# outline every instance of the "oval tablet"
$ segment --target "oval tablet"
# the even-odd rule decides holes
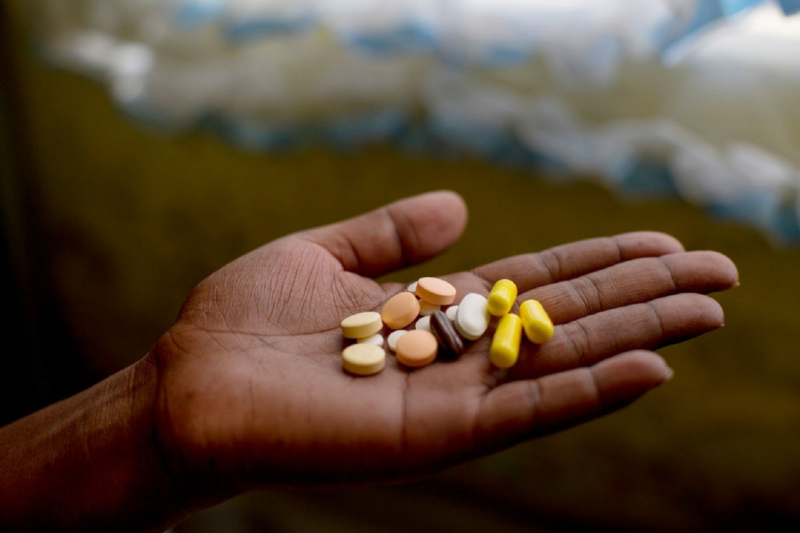
[[[491,315],[499,317],[509,313],[516,299],[518,291],[516,285],[511,281],[507,279],[501,279],[495,283],[488,298],[488,309]]]
[[[420,330],[413,330],[400,337],[397,343],[396,350],[397,360],[404,365],[413,368],[421,367],[432,363],[436,357],[438,349],[438,341],[431,332]]]
[[[452,359],[458,358],[465,351],[465,347],[463,339],[457,331],[452,321],[441,311],[437,311],[431,315],[430,320],[431,331],[437,339],[442,350],[442,355]]]
[[[376,374],[382,371],[385,366],[385,353],[382,348],[371,344],[355,344],[348,347],[342,352],[343,362],[343,368],[349,373],[363,376]]]
[[[388,300],[381,311],[381,316],[384,323],[391,329],[400,329],[404,328],[413,322],[420,312],[420,304],[415,295],[409,292],[403,292],[397,294]]]
[[[422,299],[419,303],[420,310],[419,314],[423,316],[428,316],[432,314],[436,311],[440,310],[441,306],[440,305],[432,304]]]
[[[488,328],[490,321],[490,315],[487,308],[487,299],[481,295],[474,293],[468,293],[462,300],[458,307],[455,323],[456,328],[461,335],[469,340],[476,340],[482,336]]]
[[[389,347],[392,351],[396,351],[396,345],[400,337],[407,333],[407,331],[403,329],[392,332],[388,337],[387,342]]]
[[[458,309],[459,306],[449,306],[446,311],[446,315],[451,321],[455,321],[456,316]]]
[[[384,337],[379,333],[377,333],[369,337],[361,338],[357,339],[357,343],[362,344],[371,344],[382,347],[384,342]]]
[[[501,369],[506,369],[512,367],[517,361],[519,355],[522,330],[522,322],[519,316],[509,313],[502,317],[495,332],[490,348],[490,359],[493,365]]]
[[[362,312],[348,317],[341,322],[340,327],[345,338],[356,339],[368,337],[378,332],[382,329],[382,322],[381,315],[376,312]]]
[[[554,327],[551,319],[539,301],[531,299],[524,302],[520,307],[520,315],[526,336],[530,341],[539,344],[546,342],[551,338],[554,332]]]
[[[426,331],[430,332],[430,316],[426,316],[421,318],[417,321],[415,325],[415,329],[420,330]]]
[[[422,299],[432,304],[439,305],[450,305],[454,301],[456,294],[456,290],[454,286],[447,282],[438,278],[428,277],[424,277],[419,279],[416,290],[416,294]]]

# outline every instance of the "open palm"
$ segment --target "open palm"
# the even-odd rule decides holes
[[[458,289],[457,303],[469,291],[487,295],[494,280],[509,277],[520,287],[519,303],[532,297],[541,301],[557,325],[553,340],[539,347],[524,341],[519,363],[504,373],[489,365],[488,350],[493,327],[456,362],[441,362],[413,371],[403,367],[389,354],[384,372],[361,379],[341,371],[341,352],[346,343],[338,327],[342,319],[357,312],[376,311],[405,285],[396,283],[378,284],[372,278],[431,258],[456,242],[466,224],[466,210],[460,198],[452,193],[433,193],[401,201],[355,219],[282,238],[238,259],[203,281],[190,295],[175,326],[160,341],[154,351],[160,374],[156,415],[159,442],[171,467],[237,490],[270,482],[298,483],[390,480],[412,477],[600,416],[627,404],[668,378],[671,372],[660,357],[647,350],[702,334],[722,325],[723,313],[717,302],[701,294],[729,288],[738,282],[736,269],[726,257],[712,252],[684,252],[677,240],[659,233],[635,233],[569,244],[545,252],[512,257],[466,272],[443,276]]]

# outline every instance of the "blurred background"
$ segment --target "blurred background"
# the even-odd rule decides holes
[[[189,519],[174,531],[564,531],[568,530],[757,531],[777,529],[800,519],[800,105],[800,4],[750,0],[596,1],[391,0],[386,2],[238,0],[9,0],[0,6],[0,169],[2,173],[4,346],[0,380],[0,423],[5,424],[102,379],[140,358],[172,323],[185,296],[205,276],[252,248],[290,232],[338,220],[418,192],[450,187],[470,204],[470,226],[457,246],[430,263],[392,276],[404,280],[456,270],[574,240],[642,229],[670,232],[691,249],[715,249],[730,256],[739,266],[742,286],[717,297],[726,309],[726,327],[695,341],[662,350],[677,378],[622,412],[556,436],[531,442],[411,485],[326,491],[262,491],[246,495]]]

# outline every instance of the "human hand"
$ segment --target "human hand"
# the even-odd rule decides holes
[[[376,310],[407,285],[398,283],[377,284],[372,278],[427,260],[455,243],[466,223],[466,208],[453,193],[433,193],[401,201],[355,219],[287,236],[245,255],[204,280],[187,299],[178,320],[149,356],[157,363],[156,435],[167,466],[177,476],[193,480],[202,492],[212,485],[226,495],[268,483],[328,483],[405,479],[593,419],[627,404],[671,377],[671,371],[653,349],[713,330],[724,322],[720,305],[702,293],[728,289],[737,283],[737,270],[728,258],[713,252],[686,252],[674,238],[658,233],[635,233],[569,244],[544,252],[508,258],[469,271],[443,276],[458,289],[457,301],[471,291],[487,295],[493,282],[504,277],[517,282],[520,302],[533,297],[541,301],[556,325],[553,340],[539,347],[523,341],[519,364],[504,373],[489,364],[488,351],[493,327],[456,362],[438,362],[415,371],[404,368],[389,354],[384,372],[370,377],[353,377],[342,371],[340,320],[357,312]]]

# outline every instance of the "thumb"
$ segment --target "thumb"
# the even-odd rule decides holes
[[[444,251],[456,242],[465,228],[467,219],[467,209],[462,197],[450,191],[438,191],[403,199],[363,215],[341,222],[301,232],[298,237],[321,245],[339,260],[345,270],[369,277],[376,277],[429,259]]]

